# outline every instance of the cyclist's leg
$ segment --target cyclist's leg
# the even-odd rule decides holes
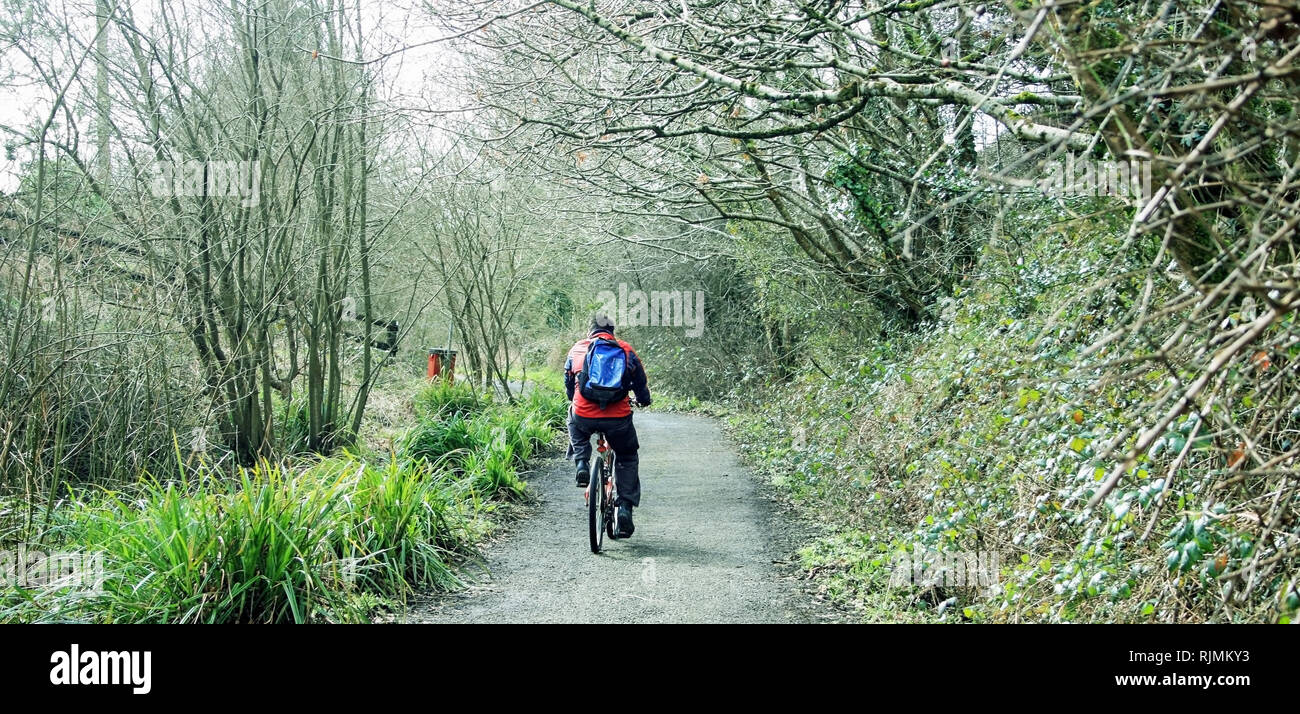
[[[568,425],[570,437],[569,454],[577,466],[579,481],[585,481],[583,477],[592,451],[591,436],[597,429],[593,428],[587,419],[570,413]]]
[[[640,497],[638,441],[631,415],[622,418],[605,420],[612,423],[605,429],[606,437],[616,453],[615,468],[615,478],[618,497],[617,505],[639,506]]]

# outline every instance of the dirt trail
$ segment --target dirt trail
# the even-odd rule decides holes
[[[411,622],[802,622],[822,619],[779,562],[789,558],[793,539],[780,515],[742,463],[715,420],[699,416],[639,411],[635,417],[641,448],[642,507],[636,510],[636,534],[629,540],[609,541],[600,555],[591,554],[587,544],[586,515],[581,490],[574,486],[570,462],[552,459],[528,478],[540,501],[537,511],[487,552],[489,574],[465,591],[415,604],[404,619]]]

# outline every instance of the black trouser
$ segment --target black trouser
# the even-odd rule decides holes
[[[639,461],[638,452],[639,444],[632,416],[591,418],[579,416],[571,413],[569,419],[570,445],[569,454],[576,462],[589,459],[592,451],[591,436],[597,432],[604,432],[608,443],[615,450],[615,486],[617,494],[616,505],[639,506],[640,490],[638,469]]]

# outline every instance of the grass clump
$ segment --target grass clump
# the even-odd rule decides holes
[[[497,500],[520,500],[527,491],[520,469],[554,438],[565,413],[563,396],[536,393],[513,404],[500,404],[466,386],[434,384],[415,395],[416,424],[398,441],[386,461],[344,453],[298,466],[265,463],[230,474],[205,466],[190,471],[181,466],[169,481],[147,476],[129,489],[78,494],[55,509],[41,546],[47,550],[74,550],[102,555],[105,581],[97,593],[51,586],[13,587],[0,590],[0,622],[254,623],[354,622],[368,620],[377,608],[388,607],[418,589],[446,590],[462,586],[453,566],[458,558],[472,554]]]
[[[496,403],[465,385],[453,387],[435,384],[417,397],[417,423],[398,440],[397,457],[410,463],[426,463],[447,469],[483,496],[520,500],[525,497],[527,485],[519,471],[534,455],[553,442],[567,415],[567,403],[562,395],[537,389],[511,403]]]
[[[426,418],[446,418],[458,416],[467,418],[479,413],[492,406],[493,400],[491,395],[480,391],[465,383],[453,383],[440,379],[435,379],[418,391],[414,398],[414,406],[417,417]]]

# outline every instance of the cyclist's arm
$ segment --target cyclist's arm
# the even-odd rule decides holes
[[[565,385],[568,401],[573,401],[574,393],[576,383],[576,379],[572,371],[572,358],[570,355],[567,359],[564,367]]]
[[[647,382],[644,367],[635,351],[630,352],[631,373],[629,381],[629,385],[636,398],[637,403],[643,406],[651,405],[652,401]]]

